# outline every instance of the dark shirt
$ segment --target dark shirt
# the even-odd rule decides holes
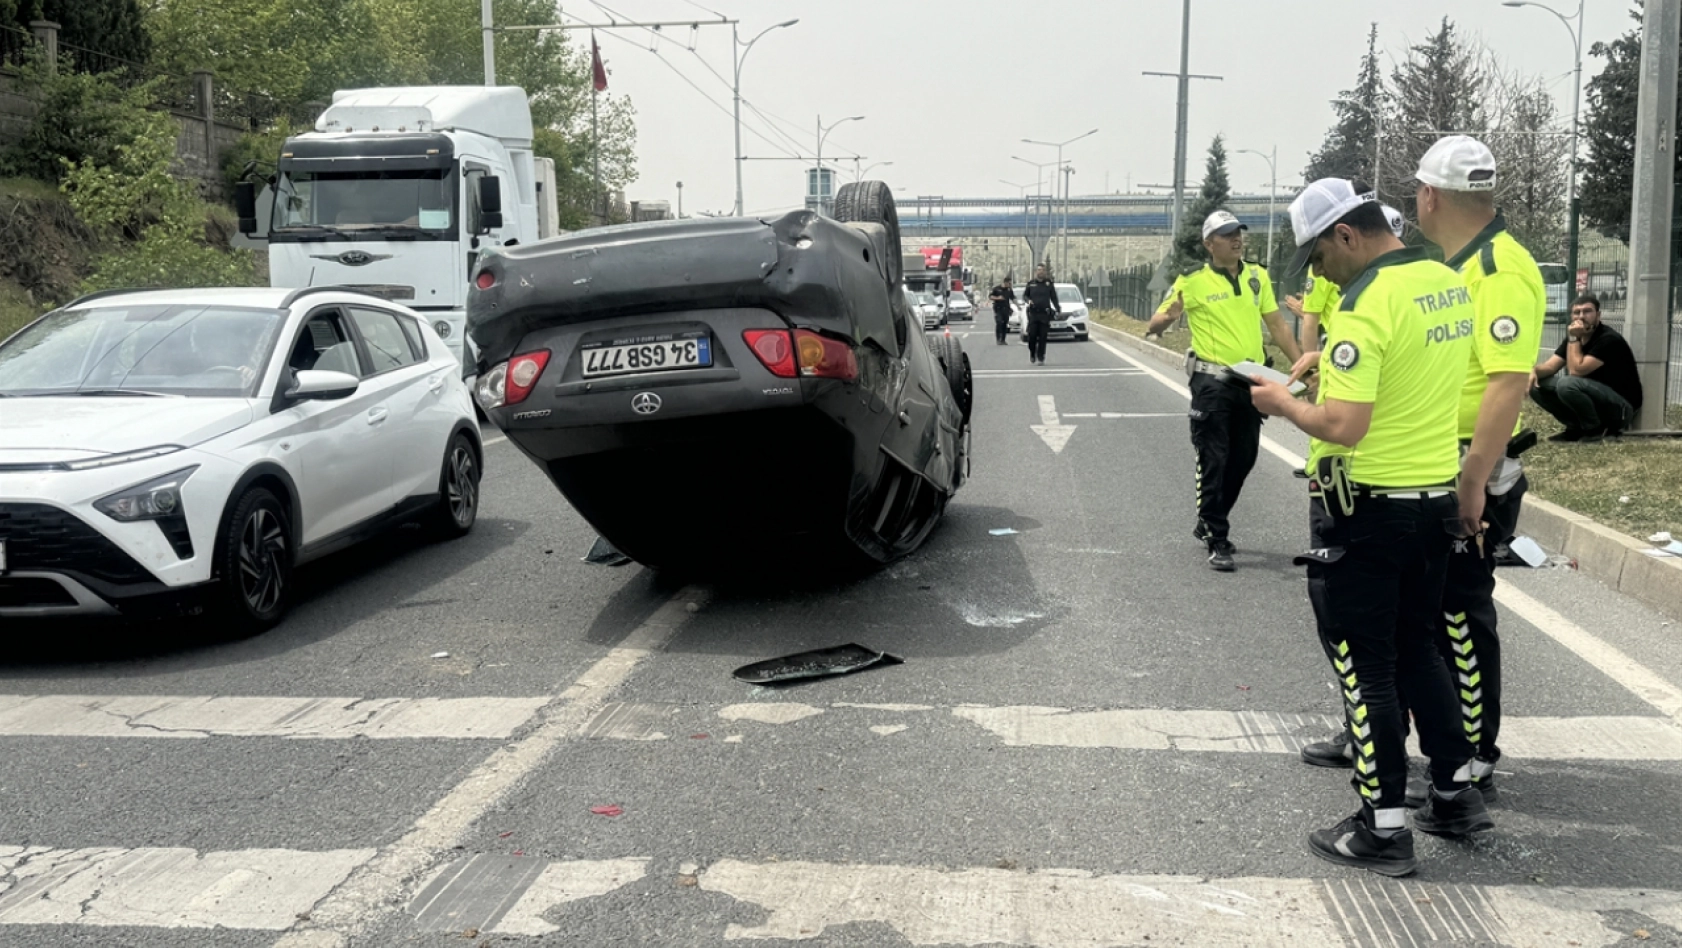
[[[1035,279],[1028,282],[1023,288],[1024,302],[1026,303],[1028,315],[1036,321],[1049,322],[1054,311],[1060,313],[1060,304],[1052,281]]]
[[[1008,288],[1001,284],[994,287],[990,292],[990,297],[995,315],[1001,317],[1008,317],[1011,313],[1014,295],[1012,289]]]
[[[1606,385],[1629,402],[1638,411],[1642,403],[1642,389],[1633,353],[1626,339],[1602,321],[1582,343],[1582,356],[1599,359],[1603,364],[1585,377]],[[1571,338],[1567,337],[1556,350],[1555,355],[1568,363],[1567,350]]]

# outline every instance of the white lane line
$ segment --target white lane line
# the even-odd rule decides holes
[[[489,446],[505,442],[509,439],[505,436],[500,435],[482,442],[483,446]]]
[[[375,855],[373,850],[342,850],[317,852],[265,849],[202,853],[182,848],[117,849],[99,848],[73,850],[41,847],[0,847],[0,872],[7,880],[0,888],[0,925],[144,926],[177,929],[219,928],[281,931],[288,928],[355,869]]]
[[[544,919],[558,906],[604,895],[645,878],[651,858],[627,858],[602,861],[557,862],[552,864],[522,894],[519,901],[489,931],[495,934],[542,936],[559,931],[560,927]]]
[[[1059,417],[1056,407],[1055,397],[1050,395],[1039,395],[1038,402],[1042,425],[1049,426],[1055,426],[1060,424]]]
[[[502,739],[512,734],[550,700],[543,697],[407,698],[170,696],[0,695],[0,738],[22,736],[199,739],[222,736],[303,739]]]
[[[1620,650],[1589,633],[1568,619],[1498,576],[1496,598],[1530,624],[1548,635],[1591,665],[1599,669],[1676,722],[1682,725],[1682,691]]]
[[[496,751],[414,823],[408,833],[359,868],[277,943],[275,948],[337,948],[377,926],[439,856],[457,845],[477,820],[538,767],[564,741],[577,735],[642,662],[660,650],[689,618],[689,603],[705,603],[706,591],[688,587],[680,591],[541,711],[541,723],[531,734]]]
[[[1499,578],[1493,598],[1517,614],[1527,622],[1601,671],[1615,682],[1660,711],[1678,725],[1682,725],[1682,690],[1603,640]],[[1165,386],[1189,399],[1189,392],[1184,385],[1153,369],[1124,351],[1102,340],[1096,340],[1099,345],[1150,375]],[[1260,446],[1295,468],[1302,468],[1307,461],[1263,434]]]

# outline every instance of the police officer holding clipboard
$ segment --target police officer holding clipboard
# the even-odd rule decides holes
[[[1309,184],[1289,208],[1298,242],[1293,273],[1310,263],[1344,289],[1322,353],[1298,360],[1293,378],[1317,363],[1321,379],[1315,404],[1297,399],[1286,386],[1255,376],[1250,394],[1259,411],[1286,418],[1311,436],[1311,482],[1329,516],[1314,549],[1297,560],[1307,565],[1318,631],[1342,687],[1354,759],[1353,785],[1362,803],[1355,815],[1308,836],[1309,851],[1326,860],[1393,876],[1410,875],[1418,866],[1405,806],[1408,714],[1411,710],[1423,751],[1430,758],[1431,794],[1412,822],[1422,832],[1455,837],[1494,827],[1480,793],[1471,783],[1473,749],[1462,727],[1453,685],[1436,647],[1439,606],[1460,509],[1453,489],[1458,471],[1457,402],[1468,366],[1473,308],[1464,283],[1455,272],[1398,241],[1370,189],[1344,179],[1322,179]]]
[[[1211,262],[1177,279],[1150,322],[1148,332],[1158,335],[1184,315],[1190,327],[1192,346],[1187,363],[1192,401],[1190,411],[1191,440],[1196,453],[1198,518],[1192,536],[1206,544],[1210,568],[1227,573],[1235,569],[1234,548],[1229,539],[1229,515],[1256,460],[1259,447],[1261,418],[1250,401],[1244,384],[1229,377],[1226,368],[1242,362],[1263,363],[1265,358],[1260,325],[1265,321],[1276,344],[1294,361],[1301,354],[1278,310],[1271,279],[1264,267],[1242,260],[1245,226],[1227,210],[1217,210],[1204,221],[1201,234]]]

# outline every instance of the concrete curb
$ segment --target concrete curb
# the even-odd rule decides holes
[[[1532,495],[1525,497],[1519,532],[1534,538],[1544,549],[1574,558],[1579,570],[1612,588],[1674,618],[1682,618],[1682,558],[1649,556],[1646,551],[1652,546],[1567,509]],[[1093,323],[1107,338],[1116,341],[1138,354],[1177,371],[1183,364],[1183,355],[1109,327]]]

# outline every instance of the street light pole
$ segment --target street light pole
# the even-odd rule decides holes
[[[1575,28],[1567,17],[1547,5],[1529,0],[1504,0],[1503,5],[1515,8],[1534,6],[1553,14],[1566,27],[1573,41],[1575,61],[1574,72],[1568,216],[1567,255],[1567,268],[1574,287],[1577,277],[1579,231],[1578,165],[1580,100],[1582,84],[1582,46],[1584,3],[1580,0],[1577,10]]]
[[[1021,139],[1025,143],[1058,148],[1056,166],[1063,170],[1063,148],[1068,145],[1097,133],[1099,129],[1095,128],[1062,142],[1051,142],[1027,139]],[[1063,206],[1063,232],[1061,244],[1061,260],[1059,266],[1065,269],[1067,264],[1068,240],[1067,228],[1068,222],[1068,173],[1063,176],[1064,191]],[[1189,11],[1189,0],[1185,2]]]
[[[824,181],[822,159],[822,150],[824,141],[828,134],[840,125],[850,121],[864,120],[865,116],[850,116],[837,121],[826,127],[822,124],[820,114],[817,118],[816,181],[815,187],[817,192],[817,211],[820,216],[825,216],[823,185]]]
[[[1013,160],[1020,161],[1031,166],[1036,169],[1036,199],[1034,207],[1034,225],[1032,235],[1029,239],[1030,248],[1034,250],[1034,238],[1039,237],[1039,222],[1041,218],[1040,212],[1043,194],[1043,169],[1061,162],[1036,163],[1017,156],[1012,156]],[[1051,217],[1050,209],[1047,208],[1047,218]],[[1042,261],[1036,259],[1032,262],[1036,265]],[[1049,242],[1050,237],[1049,232],[1045,238]],[[1048,225],[1053,223],[1048,219]]]
[[[495,76],[494,29],[492,6],[492,0],[481,0],[481,20],[484,85],[490,87],[495,85]]]
[[[890,166],[894,164],[892,161],[887,161],[877,162],[864,168],[862,172],[857,171],[857,159],[855,159],[855,182],[863,181],[863,175],[868,173],[877,167]]]
[[[1268,162],[1270,167],[1270,189],[1267,238],[1265,265],[1271,266],[1273,259],[1273,248],[1275,224],[1275,211],[1277,178],[1276,169],[1276,155],[1277,145],[1272,147],[1271,154],[1251,149],[1235,149],[1235,153],[1249,153],[1262,158]]]
[[[741,139],[741,109],[740,76],[742,64],[754,44],[767,33],[776,29],[792,26],[799,22],[797,18],[767,27],[745,44],[739,40],[736,23],[732,23],[732,46],[734,65],[733,86],[736,192],[734,216],[742,216],[744,211],[743,194],[743,159]],[[484,0],[487,7],[492,0]]]

